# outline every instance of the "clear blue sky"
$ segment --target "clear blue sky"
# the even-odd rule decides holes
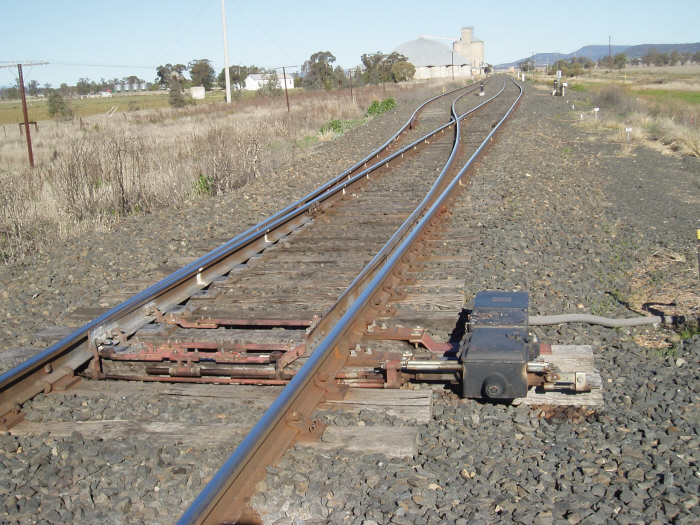
[[[462,26],[475,26],[475,35],[485,41],[485,61],[496,64],[522,59],[534,52],[572,52],[587,44],[607,45],[609,34],[616,45],[700,42],[700,2],[696,0],[638,1],[594,0],[579,2],[492,0],[406,0],[390,2],[374,0],[259,0],[252,2],[226,0],[229,63],[269,67],[300,64],[316,51],[331,51],[337,58],[336,65],[348,68],[359,64],[362,53],[386,52],[422,34],[458,38]],[[26,70],[26,81],[75,84],[80,76],[95,80],[135,75],[153,82],[157,65],[168,63],[185,63],[193,59],[210,58],[218,74],[224,63],[220,0],[0,0],[0,62],[48,60],[52,64]],[[15,79],[16,70],[0,69],[0,85],[12,85]]]

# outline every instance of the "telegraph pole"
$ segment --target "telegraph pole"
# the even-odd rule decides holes
[[[24,124],[26,136],[29,160],[30,167],[34,169],[34,163],[33,154],[29,124],[28,110],[26,100],[26,96],[23,77],[22,64],[11,64],[9,65],[0,66],[0,68],[8,68],[13,67],[16,65],[18,69],[18,79],[20,90],[23,109]],[[38,63],[28,62],[23,65],[47,65],[48,62],[43,61]]]
[[[612,73],[612,60],[611,41],[611,36],[609,36],[609,72]]]
[[[222,9],[223,31],[224,50],[225,66],[225,78],[226,98],[226,102],[230,104],[231,102],[231,89],[228,56],[227,36],[226,27],[225,4],[225,0],[222,0]]]
[[[289,113],[290,111],[290,107],[288,95],[288,91],[286,81],[286,68],[289,67],[298,67],[295,65],[290,65],[286,66],[283,66],[271,68],[272,69],[279,70],[277,69],[282,69],[283,73],[283,79],[285,90],[286,101],[288,110]]]

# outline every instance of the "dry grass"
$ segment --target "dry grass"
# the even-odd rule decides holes
[[[693,316],[700,312],[700,297],[697,292],[697,268],[691,264],[681,255],[665,250],[660,250],[649,257],[633,270],[631,281],[632,289],[636,290],[631,302],[635,309],[639,311],[650,309],[646,305],[657,305],[658,309],[666,315],[683,316]]]
[[[632,270],[630,277],[630,288],[635,291],[628,300],[631,309],[640,313],[656,315],[673,316],[691,323],[700,317],[700,293],[698,293],[698,272],[696,254],[681,254],[668,249],[659,249],[648,256]],[[638,343],[649,348],[662,348],[672,346],[664,333],[639,335]]]
[[[621,143],[622,154],[626,154],[637,145],[644,144],[657,146],[667,154],[676,154],[700,157],[700,117],[697,104],[675,99],[659,98],[650,100],[637,97],[628,89],[618,84],[607,84],[594,90],[589,104],[600,108],[597,118],[591,109],[585,111],[580,122],[585,126],[607,129],[610,133],[609,140]],[[627,134],[624,130],[629,127],[633,128],[630,134],[630,144],[627,146]]]
[[[221,103],[192,106],[181,109],[161,109],[44,123],[33,135],[35,170],[27,168],[26,142],[16,131],[0,143],[0,256],[6,262],[19,258],[52,240],[87,231],[99,231],[111,228],[124,216],[180,203],[185,200],[224,193],[244,185],[250,180],[278,170],[308,151],[308,144],[333,137],[318,136],[320,127],[332,119],[361,122],[371,101],[393,95],[399,104],[425,98],[441,91],[444,84],[417,82],[387,87],[386,92],[375,86],[355,90],[355,99],[351,100],[348,91],[306,93],[293,97],[291,113],[287,112],[285,97],[245,99],[228,105]]]

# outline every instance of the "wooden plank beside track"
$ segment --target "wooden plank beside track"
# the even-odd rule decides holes
[[[527,398],[514,400],[514,404],[538,405],[540,404],[584,406],[591,407],[598,407],[604,405],[602,382],[595,368],[593,351],[591,345],[552,345],[552,355],[543,356],[549,362],[559,367],[562,372],[584,372],[591,375],[591,380],[602,386],[589,392],[577,393],[555,392],[543,392],[533,388],[529,390]]]
[[[201,400],[214,399],[227,399],[232,405],[268,408],[280,393],[282,387],[272,386],[224,385],[214,385],[198,384],[187,385],[129,382],[120,382],[117,388],[113,382],[99,381],[82,381],[67,392],[57,392],[56,395],[71,394],[88,397],[126,397],[131,395],[176,396]],[[426,424],[432,417],[432,390],[398,390],[356,389],[350,388],[343,400],[322,402],[318,408],[324,410],[338,409],[356,413],[362,410],[370,410],[384,413],[408,420],[415,420],[419,424]]]
[[[35,422],[23,421],[11,429],[8,433],[14,436],[38,435],[47,433],[54,438],[67,438],[78,432],[86,439],[99,439],[104,440],[138,438],[180,442],[199,445],[223,445],[236,436],[241,437],[249,431],[251,427],[231,424],[216,424],[177,422],[152,422],[121,420],[104,420],[81,422]],[[418,433],[417,427],[389,427],[371,426],[337,427],[333,426],[326,429],[321,441],[302,444],[320,451],[342,451],[355,454],[370,453],[382,453],[389,457],[413,457],[417,453]]]

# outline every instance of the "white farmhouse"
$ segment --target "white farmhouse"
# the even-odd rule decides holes
[[[250,74],[245,80],[245,90],[257,90],[269,81],[271,74],[265,73],[263,74]],[[291,90],[294,86],[294,78],[288,74],[286,76],[286,87]],[[280,87],[285,89],[285,80],[282,74],[278,74],[278,78]]]

